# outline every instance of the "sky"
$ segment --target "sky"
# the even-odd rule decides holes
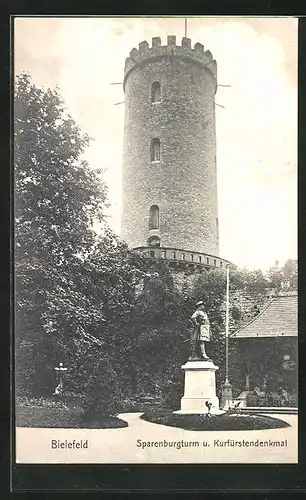
[[[277,261],[282,264],[289,258],[297,258],[297,61],[298,21],[294,18],[224,18],[188,17],[187,30],[193,44],[199,42],[212,52],[218,66],[218,83],[231,86],[218,88],[215,102],[225,108],[216,107],[217,155],[220,241],[220,256],[242,267],[267,269]],[[124,62],[130,50],[145,39],[151,44],[152,37],[161,36],[164,45],[168,35],[176,35],[178,45],[184,33],[184,18],[82,18],[36,17],[15,19],[14,34],[14,66],[15,74],[28,70],[35,85],[54,88],[57,84],[66,103],[68,111],[83,130],[94,139],[85,155],[91,166],[105,169],[104,177],[109,189],[110,207],[108,211],[109,224],[120,235],[121,201],[121,183],[124,104],[114,105],[125,100],[122,86],[110,84],[123,81]]]

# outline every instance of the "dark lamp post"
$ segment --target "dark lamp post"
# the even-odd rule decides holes
[[[230,281],[229,274],[229,265],[227,265],[226,272],[226,307],[225,342],[225,381],[222,387],[222,395],[221,404],[222,408],[227,408],[232,402],[232,386],[229,382],[229,378],[228,374],[229,370],[229,351],[228,347],[229,339],[229,279]]]

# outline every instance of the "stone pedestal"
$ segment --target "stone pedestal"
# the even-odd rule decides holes
[[[212,360],[200,360],[198,361],[189,361],[181,367],[185,372],[184,396],[181,400],[181,409],[175,413],[185,414],[190,413],[208,413],[208,409],[204,402],[212,403],[210,413],[219,413],[219,400],[216,395],[215,373],[219,368],[215,366]]]

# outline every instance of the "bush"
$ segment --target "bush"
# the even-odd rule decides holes
[[[246,405],[250,407],[254,407],[259,406],[259,397],[255,393],[251,393],[247,395],[246,401]]]
[[[108,357],[104,357],[100,362],[96,370],[90,378],[86,387],[86,399],[84,403],[84,419],[90,421],[107,417],[112,417],[118,414],[123,409],[123,392],[120,384],[118,375],[113,364]]]
[[[168,389],[165,393],[163,397],[161,402],[163,407],[168,408],[175,410],[180,408],[181,400],[181,399],[183,395],[183,390],[182,383],[180,383],[176,382],[171,384]]]
[[[266,392],[265,396],[261,396],[253,392],[248,395],[246,399],[246,403],[248,407],[298,407],[298,398],[297,394],[293,393],[281,392],[283,393],[275,392]]]
[[[269,392],[266,396],[266,402],[265,400],[266,406],[275,407],[280,407],[287,406],[286,401],[280,394],[273,392]]]
[[[271,406],[288,407],[297,407],[298,405],[298,398],[297,394],[293,393],[288,393],[285,391],[281,393],[272,392],[268,393],[267,394],[267,406]]]

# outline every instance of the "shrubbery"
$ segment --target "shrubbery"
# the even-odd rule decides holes
[[[98,420],[110,416],[115,416],[122,410],[123,406],[124,394],[122,385],[118,377],[118,374],[109,357],[104,356],[101,360],[94,372],[89,379],[85,387],[86,397],[84,404],[84,420]]]
[[[183,395],[184,390],[183,385],[183,378],[180,379],[182,380],[172,382],[168,387],[162,399],[162,406],[166,408],[175,409],[179,409],[181,405],[181,399]]]
[[[248,407],[298,407],[298,398],[297,394],[293,393],[285,393],[285,394],[274,392],[267,392],[263,395],[259,395],[253,392],[247,395],[246,403]]]

